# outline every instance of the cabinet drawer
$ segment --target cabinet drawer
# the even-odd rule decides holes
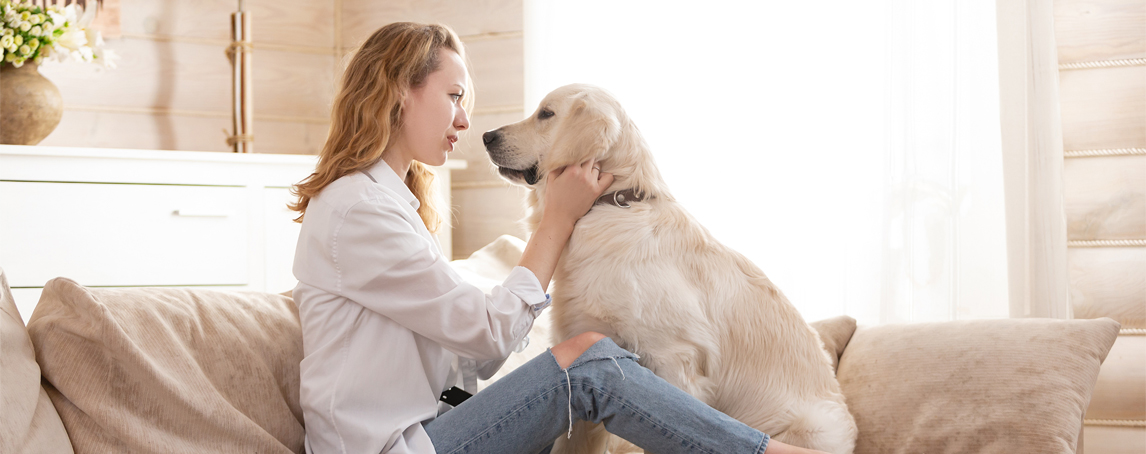
[[[248,225],[245,187],[25,182],[0,182],[0,267],[4,268],[12,287],[39,287],[53,277],[64,276],[87,286],[192,285],[243,285],[247,283]]]
[[[299,214],[287,208],[288,203],[295,201],[287,188],[265,188],[264,193],[265,246],[265,292],[278,293],[293,289],[297,283],[292,270],[297,241],[302,225],[293,221]]]

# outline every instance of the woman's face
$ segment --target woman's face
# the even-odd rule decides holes
[[[438,69],[427,76],[422,85],[411,90],[403,103],[403,123],[396,143],[392,151],[402,154],[404,160],[414,160],[433,166],[443,165],[459,138],[459,132],[469,127],[469,118],[461,103],[465,93],[468,76],[464,62],[456,52],[443,48],[438,50],[440,63]]]

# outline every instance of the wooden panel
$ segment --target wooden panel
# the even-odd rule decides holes
[[[334,73],[334,57],[330,55],[319,55],[264,50],[254,52],[254,102],[255,114],[307,117],[329,120],[335,88]],[[230,88],[227,88],[228,106],[230,110]],[[230,83],[230,72],[225,79]]]
[[[1054,3],[1054,25],[1060,63],[1136,58],[1146,58],[1146,2],[1138,0],[1057,0]]]
[[[320,152],[325,143],[328,132],[328,124],[305,123],[256,120],[254,128],[256,153],[276,154],[293,154],[316,155]]]
[[[41,67],[41,72],[59,87],[65,105],[152,107],[227,113],[231,111],[231,78],[230,65],[221,48],[202,44],[131,39],[116,41],[116,51],[123,56],[115,70],[105,70],[92,65],[48,64]],[[333,56],[264,50],[254,53],[255,114],[328,118],[333,91]]]
[[[1060,71],[1060,80],[1064,150],[1080,150],[1136,147],[1141,148],[1146,147],[1146,66]]]
[[[39,71],[59,88],[65,104],[176,108],[181,109],[229,112],[231,100],[229,64],[221,49],[206,45],[125,38],[114,43],[114,48],[121,57],[115,70],[104,70],[92,65],[60,64],[44,64]]]
[[[457,227],[453,231],[453,255],[454,259],[467,257],[472,253],[496,239],[500,235],[507,234],[526,239],[526,232],[520,221],[525,217],[524,200],[526,189],[514,186],[504,187],[460,189],[456,188],[452,191],[453,205],[458,221]]]
[[[1115,342],[1101,368],[1086,415],[1088,419],[1146,420],[1146,336],[1119,336]]]
[[[66,276],[86,285],[211,285],[247,283],[247,253],[248,217],[245,188],[200,186],[0,182],[0,230],[0,254],[7,262],[3,264],[12,287],[42,286],[53,277]],[[44,207],[68,207],[64,209],[48,209]]]
[[[474,80],[476,96],[475,111],[491,107],[522,106],[524,102],[524,58],[522,38],[489,40],[466,43],[471,74]]]
[[[464,159],[469,163],[466,169],[453,171],[454,182],[496,181],[500,179],[485,150],[481,137],[483,133],[501,126],[521,120],[523,112],[510,112],[478,115],[471,117],[471,125],[469,130],[462,134],[457,149],[451,157],[453,159]]]
[[[343,46],[349,48],[355,47],[377,29],[389,23],[403,21],[446,24],[461,36],[522,30],[522,0],[394,0],[383,2],[372,0],[342,0]]]
[[[65,110],[60,125],[39,145],[52,146],[142,149],[155,150],[216,151],[226,152],[231,150],[224,140],[231,128],[231,119],[226,117],[212,117],[81,111],[77,110]],[[325,141],[328,127],[324,124],[265,121],[256,121],[254,130],[256,139],[256,153],[293,154],[317,154]]]
[[[233,0],[199,0],[191,1],[169,0],[122,0],[123,5],[121,19],[123,33],[188,37],[204,39],[230,40],[230,15],[237,10],[237,2]],[[289,0],[245,0],[245,7],[252,15],[253,40],[257,47],[259,43],[330,48],[333,52],[334,42],[333,1]]]
[[[1124,328],[1146,328],[1146,248],[1071,248],[1068,254],[1072,304],[1075,318],[1085,319],[1103,317],[1110,317],[1120,322]]]
[[[91,28],[100,31],[101,35],[104,39],[111,39],[120,37],[121,33],[121,0],[103,0],[98,8],[96,17],[90,25]]]
[[[1070,240],[1121,239],[1146,239],[1146,156],[1118,156],[1108,157],[1066,159],[1064,167],[1064,204],[1068,222],[1068,236]]]
[[[198,151],[229,151],[225,142],[226,134],[224,130],[230,130],[230,119],[208,117],[97,112],[65,110],[59,125],[40,145],[49,146],[148,149]]]
[[[1085,426],[1084,431],[1084,438],[1085,454],[1139,454],[1146,453],[1146,428],[1138,427],[1115,427]]]

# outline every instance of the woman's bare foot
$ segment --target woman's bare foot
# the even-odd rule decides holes
[[[818,451],[799,447],[787,444],[774,440],[770,440],[766,449],[765,454],[829,454],[822,451]]]

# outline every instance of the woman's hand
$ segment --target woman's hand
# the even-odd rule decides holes
[[[547,182],[542,223],[548,218],[555,222],[562,223],[574,223],[589,211],[597,199],[613,182],[614,178],[611,173],[601,172],[595,160],[590,160],[577,165],[570,165],[551,172],[547,177]]]
[[[535,274],[544,291],[548,287],[558,260],[572,232],[574,224],[590,210],[596,200],[614,181],[613,174],[601,172],[594,161],[590,160],[578,165],[571,165],[548,174],[544,206],[541,221],[536,232],[532,234],[520,260],[519,265],[529,269]]]

